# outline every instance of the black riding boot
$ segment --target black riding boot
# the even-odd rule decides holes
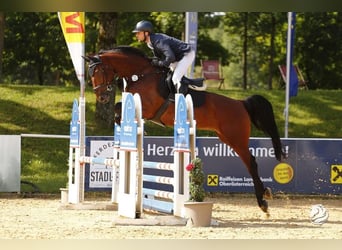
[[[184,95],[185,96],[187,92],[187,87],[183,84],[182,83],[179,89],[179,93]]]

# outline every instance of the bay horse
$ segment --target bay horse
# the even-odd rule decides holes
[[[282,146],[274,116],[272,105],[267,99],[259,95],[253,95],[244,100],[235,100],[218,94],[205,91],[196,91],[189,88],[187,93],[192,96],[194,104],[194,115],[198,129],[214,131],[222,142],[230,146],[239,156],[247,168],[253,180],[257,202],[262,211],[268,214],[268,204],[266,200],[272,198],[271,188],[265,188],[259,176],[257,163],[254,157],[249,150],[249,140],[252,123],[266,134],[271,137],[276,159],[279,161],[285,156]],[[174,125],[174,118],[175,106],[173,102],[168,99],[171,89],[164,84],[168,70],[151,65],[151,59],[146,56],[141,50],[127,46],[120,46],[111,50],[103,51],[98,54],[84,57],[88,62],[88,72],[91,78],[94,92],[99,102],[108,102],[108,92],[121,81],[125,79],[127,83],[124,90],[133,94],[138,92],[142,101],[142,115],[145,120],[155,120],[156,115],[160,123],[170,127]]]

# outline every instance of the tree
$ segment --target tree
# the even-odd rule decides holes
[[[6,14],[6,26],[4,34],[5,42],[3,57],[3,79],[9,82],[20,83],[37,83],[42,85],[47,84],[58,84],[60,80],[67,81],[78,82],[74,73],[69,53],[68,53],[56,13],[21,13],[11,12]]]
[[[243,15],[243,34],[242,32],[243,36],[243,81],[242,85],[243,89],[247,89],[247,65],[248,65],[247,61],[248,57],[247,58],[248,42],[248,13],[242,13]]]
[[[196,64],[199,65],[199,58],[220,58],[223,65],[229,65],[230,77],[243,88],[255,88],[262,87],[271,89],[275,81],[279,81],[280,75],[278,69],[275,65],[286,63],[287,16],[285,12],[281,13],[235,13],[229,12],[224,15],[208,12],[199,12],[198,16],[199,26],[197,56]],[[26,84],[78,84],[70,57],[59,23],[56,13],[9,12],[0,14],[0,75],[2,82]],[[332,89],[339,88],[342,80],[342,50],[340,41],[342,37],[342,14],[338,12],[316,12],[314,13],[297,13],[297,19],[294,52],[294,63],[298,65],[309,82],[309,88],[327,88]],[[156,32],[165,33],[184,40],[185,14],[180,12],[128,12],[106,13],[90,13],[86,12],[86,53],[96,53],[101,49],[107,49],[117,45],[129,45],[137,47],[143,50],[149,55],[150,51],[145,45],[136,41],[132,31],[138,21],[143,20],[149,20],[154,23]]]
[[[223,35],[223,16],[215,14],[208,12],[198,13],[198,38],[197,49],[196,64],[200,66],[200,59],[218,59],[223,66],[229,65],[231,55],[230,54],[228,49],[224,45],[225,41],[225,37]]]
[[[135,36],[136,35],[132,32],[138,22],[142,20],[148,20],[152,21],[151,14],[150,12],[121,12],[119,13],[118,22],[118,29],[116,39],[118,45],[128,45],[139,48],[140,49],[147,53],[150,53],[150,49],[143,43],[140,42],[136,40]]]
[[[0,12],[0,82],[2,79],[2,66],[4,45],[4,35],[5,23],[5,19],[4,12]]]
[[[309,83],[309,88],[324,88],[333,89],[340,88],[342,79],[342,71],[340,70],[342,66],[342,13],[338,12],[315,12],[313,13],[301,13],[297,14],[297,25],[296,34],[295,55],[296,61],[304,72]]]
[[[116,46],[116,37],[118,26],[117,28],[118,17],[118,13],[103,12],[105,13],[99,13],[98,19],[99,23],[98,39],[98,43],[97,43],[99,50],[110,50]],[[116,88],[112,88],[112,90],[110,93],[110,98],[109,102],[104,104],[97,101],[96,106],[95,116],[98,121],[105,123],[108,128],[113,126],[114,122],[114,108],[116,92]]]
[[[214,40],[209,36],[206,34],[199,34],[198,39],[197,51],[196,62],[197,65],[200,64],[200,59],[219,59],[222,65],[228,65],[229,63],[229,54],[227,50],[219,43],[219,41]]]
[[[283,59],[282,48],[286,48],[286,40],[283,39],[287,31],[282,29],[286,23],[286,13],[256,13],[227,13],[224,20],[226,32],[230,33],[232,43],[231,47],[233,52],[230,60],[241,67],[242,67],[242,88],[263,86],[272,89],[274,79],[279,73],[276,64],[280,64]]]
[[[247,88],[247,72],[248,58],[247,54],[248,50],[248,23],[249,19],[248,17],[248,13],[244,12],[246,13],[227,13],[225,17],[225,21],[226,29],[227,32],[231,32],[233,34],[239,34],[241,39],[238,41],[242,43],[242,46],[235,54],[236,57],[239,57],[239,52],[243,53],[242,54],[242,60],[243,64],[242,69],[242,77],[243,79],[242,84],[242,88],[245,89]]]
[[[249,31],[254,35],[251,35],[251,40],[249,48],[249,51],[254,51],[254,55],[253,58],[256,66],[255,68],[256,73],[255,77],[256,85],[259,86],[265,85],[266,89],[272,89],[274,76],[279,74],[276,64],[279,64],[279,49],[286,45],[282,42],[283,32],[282,28],[287,19],[286,18],[286,13],[253,13],[253,23],[252,21],[250,27]],[[283,34],[287,34],[285,30]],[[276,42],[280,40],[280,43]]]
[[[199,12],[198,15],[198,31],[197,52],[195,64],[200,66],[200,59],[219,59],[223,65],[228,65],[229,61],[229,53],[226,48],[225,49],[219,41],[212,39],[208,33],[208,31],[219,26],[222,17],[209,12]],[[155,31],[165,33],[176,38],[184,40],[185,38],[185,13],[181,12],[180,13],[168,12],[152,12],[151,16],[155,25]]]
[[[272,84],[274,68],[275,47],[275,43],[276,27],[276,18],[274,14],[275,13],[270,13],[270,23],[271,21],[270,30],[270,40],[269,59],[269,72],[268,85],[268,89],[271,90],[272,88]]]

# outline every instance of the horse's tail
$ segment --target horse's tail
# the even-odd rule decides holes
[[[280,161],[282,157],[285,157],[285,153],[283,151],[281,142],[277,126],[275,120],[272,105],[267,99],[262,96],[258,95],[254,95],[249,97],[245,100],[243,102],[246,109],[254,126],[265,133],[271,137],[273,146],[274,147],[276,159]]]

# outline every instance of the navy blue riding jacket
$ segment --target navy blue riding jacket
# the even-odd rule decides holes
[[[183,58],[185,54],[191,51],[191,45],[175,38],[164,34],[158,33],[154,33],[150,34],[150,40],[153,48],[152,49],[154,56],[158,58],[159,60],[159,64],[160,66],[169,67],[171,63],[179,61]]]

